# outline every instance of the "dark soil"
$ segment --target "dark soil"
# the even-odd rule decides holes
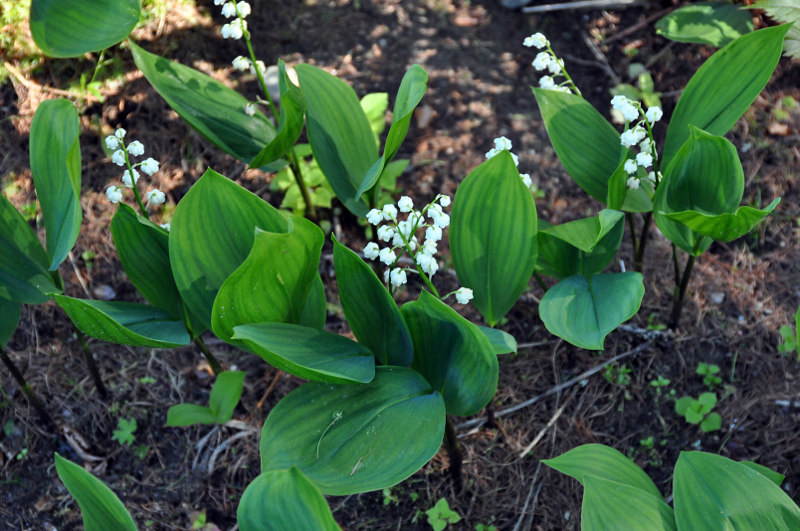
[[[344,529],[429,529],[424,512],[443,497],[464,519],[453,528],[473,530],[478,523],[504,529],[579,529],[582,489],[578,483],[540,463],[583,443],[605,443],[634,458],[669,496],[671,472],[680,451],[698,448],[737,459],[753,459],[787,476],[783,487],[796,501],[800,500],[799,361],[778,353],[779,327],[790,322],[800,301],[800,153],[798,149],[800,108],[780,122],[774,114],[784,96],[800,99],[799,65],[783,59],[768,87],[728,136],[740,150],[746,178],[745,204],[765,205],[776,195],[784,199],[761,229],[737,242],[715,244],[696,263],[681,324],[676,331],[651,330],[669,319],[673,283],[670,244],[653,230],[644,265],[646,293],[639,315],[608,337],[603,354],[578,349],[548,334],[536,314],[543,291],[533,282],[502,326],[522,345],[518,354],[501,356],[499,390],[491,405],[496,424],[457,426],[464,453],[464,492],[455,492],[444,450],[410,479],[387,491],[329,499],[336,519]],[[359,96],[379,91],[393,96],[406,69],[414,62],[426,67],[430,80],[422,108],[399,155],[413,161],[397,184],[415,199],[429,199],[441,191],[452,195],[461,180],[482,161],[497,135],[511,138],[523,172],[528,171],[541,192],[537,200],[538,215],[556,224],[594,214],[601,208],[570,179],[555,156],[530,89],[539,79],[530,64],[536,52],[520,45],[534,31],[546,33],[586,97],[606,115],[614,76],[626,81],[630,63],[645,63],[653,76],[668,118],[680,89],[713,49],[670,42],[654,34],[652,17],[673,4],[665,1],[619,11],[559,11],[537,17],[507,10],[493,0],[254,1],[250,24],[257,55],[268,64],[306,62],[328,69],[352,85]],[[93,385],[72,326],[61,309],[51,303],[24,307],[22,321],[6,350],[44,400],[58,427],[57,434],[41,423],[8,373],[0,370],[0,529],[74,529],[81,525],[78,507],[55,475],[53,451],[86,465],[118,494],[141,528],[189,529],[200,511],[219,529],[232,529],[239,497],[259,470],[258,441],[260,428],[271,407],[302,380],[276,371],[258,359],[208,338],[211,348],[225,364],[247,371],[244,394],[230,426],[180,429],[164,428],[168,406],[181,402],[206,403],[212,379],[197,350],[140,350],[89,340],[112,399],[104,403]],[[119,173],[100,147],[103,136],[122,126],[163,165],[154,182],[169,196],[162,220],[209,166],[278,205],[281,197],[268,191],[271,175],[252,170],[218,150],[186,126],[137,72],[126,49],[114,50],[120,81],[106,84],[106,102],[87,102],[82,121],[84,226],[72,255],[61,268],[70,295],[100,297],[112,290],[118,300],[138,300],[120,265],[108,229],[115,208],[105,200],[104,189]],[[38,102],[59,95],[42,87],[66,87],[94,65],[83,60],[46,60],[0,88],[1,185],[18,207],[35,200],[28,159],[28,130]],[[253,98],[259,94],[253,77],[232,72],[230,59],[245,52],[243,42],[222,40],[218,10],[210,0],[177,8],[133,34],[144,48],[205,71]],[[695,371],[699,362],[718,364],[722,381],[715,389],[723,422],[721,430],[705,435],[675,413],[673,396],[697,395],[707,389]],[[348,245],[359,250],[365,242],[362,228],[342,209],[324,213]],[[619,354],[626,357],[509,415],[502,410],[538,396]],[[111,438],[119,418],[137,419],[134,445],[122,446]],[[632,255],[628,232],[618,258],[630,268]],[[343,333],[342,316],[331,310],[328,327]],[[671,380],[660,396],[650,382],[660,376]],[[630,369],[627,380],[608,381],[623,368]],[[86,249],[96,253],[91,265],[80,257]],[[332,281],[332,266],[328,258],[321,271]],[[444,273],[436,281],[455,284],[455,279]],[[334,283],[327,298],[338,306]],[[653,449],[641,443],[652,436]]]

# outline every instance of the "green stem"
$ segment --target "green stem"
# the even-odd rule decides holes
[[[93,74],[88,84],[92,84],[95,80],[103,65],[104,56],[107,49],[103,49],[101,52],[94,69]]]
[[[218,375],[225,370],[220,363],[210,351],[200,336],[196,336],[192,339],[195,344],[203,354],[210,366],[215,375]]]
[[[547,292],[549,288],[542,278],[541,277],[535,270],[533,273],[534,280],[535,279],[541,288],[546,292]]]
[[[649,238],[649,231],[653,216],[652,211],[645,214],[644,221],[639,239],[639,246],[634,258],[634,264],[635,270],[640,272],[642,271],[644,255],[647,242]]]
[[[463,489],[462,468],[463,458],[463,454],[460,443],[458,442],[456,430],[449,414],[446,417],[444,445],[448,453],[450,470],[451,475],[454,485],[454,490],[459,494]]]
[[[629,225],[629,227],[633,249],[634,259],[635,264],[635,258],[639,253],[639,243],[636,232],[634,214],[630,212],[626,212],[626,219]]]
[[[28,382],[24,378],[21,372],[14,363],[8,356],[3,348],[0,348],[0,357],[30,403],[38,413],[39,417],[52,427],[55,428],[55,424],[47,412],[44,403],[38,396]]]
[[[127,149],[123,140],[120,140],[120,144],[125,157],[126,165],[128,169],[129,173],[131,177],[131,186],[135,196],[135,198],[142,214],[145,218],[149,220],[149,216],[142,201],[141,196],[138,190],[138,185],[134,177],[134,169],[130,161],[129,156]]]
[[[696,257],[694,255],[690,255],[687,260],[681,279],[680,284],[675,286],[670,327],[674,329],[678,326],[685,296],[691,274]]]
[[[75,328],[76,334],[80,342],[82,351],[86,360],[87,366],[100,396],[103,401],[107,400],[110,395],[102,380],[99,370],[97,366],[92,352],[87,342],[86,337],[76,326]]]

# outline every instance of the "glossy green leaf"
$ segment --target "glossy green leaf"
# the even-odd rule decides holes
[[[130,280],[141,294],[152,304],[166,311],[175,318],[181,318],[184,313],[180,295],[172,275],[169,257],[169,233],[164,229],[144,218],[127,205],[120,203],[111,223],[111,230],[114,242],[121,263]]]
[[[453,205],[450,232],[450,245],[453,262],[460,284],[473,290],[474,296],[473,303],[492,327],[509,311],[525,288],[533,272],[537,254],[537,217],[533,197],[521,180],[509,152],[503,151],[480,165],[468,175],[458,188]]]
[[[80,228],[82,215],[80,203],[81,169],[81,157],[79,140],[80,129],[77,111],[72,103],[64,99],[44,100],[37,109],[31,125],[30,136],[30,165],[46,229],[46,247],[50,261],[49,270],[56,270],[72,248],[77,238]]]
[[[251,251],[255,237],[255,227],[272,232],[286,232],[288,228],[287,220],[279,211],[258,197],[209,168],[177,205],[171,225],[169,244],[170,262],[174,279],[185,305],[207,328],[211,328],[211,318],[214,301],[218,291],[230,274],[241,265]]]
[[[601,444],[586,444],[575,448],[555,458],[542,460],[543,463],[567,475],[576,479],[585,486],[584,479],[589,478],[611,481],[630,486],[661,500],[661,494],[651,479],[634,463],[619,451]]]
[[[5,298],[27,304],[41,304],[49,299],[48,294],[60,292],[48,268],[51,261],[34,232],[23,217],[5,196],[0,193],[0,227],[4,227],[0,234],[0,298]]]
[[[319,274],[314,279],[305,304],[300,315],[298,324],[320,330],[324,328],[327,315],[327,305],[325,289]]]
[[[690,126],[691,134],[664,172],[664,176],[656,192],[654,203],[655,222],[666,237],[686,252],[698,256],[708,248],[712,240],[693,231],[684,224],[669,218],[668,214],[687,211],[692,211],[711,216],[735,212],[742,199],[744,187],[743,171],[735,147],[726,139]],[[721,219],[708,223],[712,226],[720,225]]]
[[[0,320],[0,349],[4,349],[16,329],[18,325],[21,313],[21,303],[3,298],[0,298],[0,315],[3,317]]]
[[[549,90],[533,88],[552,146],[565,169],[582,189],[599,201],[604,202],[608,199],[608,180],[616,171],[626,151],[620,143],[620,135],[612,125],[589,103],[580,96]]]
[[[298,468],[294,466],[286,469],[264,472],[249,484],[241,498],[237,512],[237,520],[240,531],[279,531],[302,530],[333,531],[340,530],[322,493]]]
[[[418,470],[436,454],[443,440],[445,421],[445,406],[441,395],[432,389],[423,377],[411,369],[396,367],[376,367],[374,380],[367,385],[341,386],[311,382],[292,391],[273,408],[264,424],[260,444],[262,472],[283,469],[295,465],[326,495],[345,495],[390,487],[405,479]]]
[[[666,214],[667,218],[680,222],[687,226],[693,231],[701,235],[709,237],[715,240],[728,242],[743,236],[749,232],[768,215],[773,211],[780,201],[780,198],[775,198],[764,210],[746,206],[738,207],[735,212],[715,215],[710,215],[695,211],[685,211]]]
[[[112,46],[126,38],[138,23],[140,14],[140,0],[32,0],[30,12],[30,25],[31,33],[36,44],[45,54],[54,57],[77,57],[89,52],[96,52]]]
[[[367,208],[357,191],[362,179],[378,156],[371,128],[353,89],[343,81],[314,66],[303,64],[295,68],[306,105],[307,113],[307,133],[316,161],[338,197],[347,208],[356,215],[362,216],[366,214]]]
[[[131,42],[130,47],[136,64],[153,87],[180,116],[192,127],[216,146],[237,159],[249,163],[257,156],[261,149],[272,141],[276,133],[273,123],[258,110],[253,116],[246,115],[244,109],[249,100],[220,82],[199,71],[150,53]],[[274,169],[282,165],[271,165],[262,169]]]
[[[657,21],[655,25],[656,32],[673,41],[704,44],[720,47],[747,33],[753,31],[752,15],[745,9],[726,1],[719,2],[702,2],[681,7],[671,12]]]
[[[412,367],[426,378],[433,388],[442,393],[448,414],[467,416],[478,413],[493,397],[497,389],[498,373],[498,363],[494,347],[484,333],[475,325],[462,317],[451,308],[426,291],[422,291],[417,301],[407,303],[402,308],[402,315],[407,323],[414,345],[414,358]]]
[[[407,327],[394,300],[371,268],[355,253],[334,239],[334,247],[333,251],[336,276],[341,303],[347,322],[358,341],[373,352],[378,363],[384,365],[409,366],[413,358],[413,344]]]
[[[781,23],[793,23],[786,35],[784,42],[784,55],[796,59],[800,58],[800,5],[794,0],[759,0],[746,7],[750,9],[763,9],[770,18]]]
[[[313,283],[318,274],[320,254],[324,238],[322,230],[312,222],[297,216],[292,216],[289,221],[288,232],[280,233],[264,231],[256,228],[252,249],[244,261],[223,283],[214,301],[212,312],[212,329],[217,336],[226,341],[230,339],[236,325],[266,322],[281,322],[297,324],[307,301]]]
[[[385,142],[384,151],[381,157],[376,161],[371,166],[358,187],[357,195],[359,196],[373,187],[378,181],[386,165],[393,159],[407,134],[415,107],[419,104],[427,89],[428,76],[424,68],[415,64],[406,73],[398,90],[392,116],[392,123]]]
[[[385,117],[385,113],[388,108],[388,93],[382,92],[377,93],[370,93],[361,98],[360,104],[367,118],[376,141],[377,146],[380,147],[380,141],[379,137],[386,128]]]
[[[588,278],[577,274],[562,280],[546,292],[539,305],[539,315],[549,332],[579,347],[591,350],[602,350],[605,337],[611,332],[638,312],[644,293],[641,273],[635,272],[627,272],[596,275]]]
[[[127,302],[79,299],[61,295],[53,295],[54,300],[68,315],[71,320],[80,331],[89,336],[113,343],[142,347],[165,348],[173,348],[188,345],[190,339],[183,322],[175,319],[163,310],[152,306]]]
[[[223,424],[232,418],[234,410],[240,399],[243,387],[243,383],[246,373],[242,371],[225,371],[218,374],[210,394],[209,403],[209,410],[216,415],[218,423]]]
[[[676,520],[680,529],[800,529],[800,509],[784,491],[765,476],[749,467],[718,455],[701,452],[682,452],[675,467],[673,488]]]
[[[624,230],[624,216],[622,212],[605,209],[596,216],[554,226],[540,220],[540,229],[538,234],[539,252],[536,268],[543,274],[561,279],[576,275],[590,276],[602,272],[615,256],[621,242]]]
[[[581,529],[586,530],[624,529],[637,530],[670,531],[677,529],[673,510],[660,496],[655,496],[634,486],[594,476],[587,476],[583,478],[584,490],[581,514]]]
[[[170,407],[167,412],[167,416],[166,427],[184,427],[196,424],[201,424],[208,425],[217,423],[217,417],[208,407],[195,404],[183,403],[185,404],[177,404]]]
[[[278,60],[278,75],[280,91],[280,118],[279,127],[274,139],[257,154],[250,164],[251,169],[264,166],[281,158],[294,147],[302,131],[304,120],[305,109],[302,92],[288,79],[285,62]]]
[[[740,461],[739,464],[746,466],[756,471],[767,478],[777,486],[780,487],[784,480],[785,476],[765,466],[759,464],[752,461]]]
[[[368,383],[373,379],[375,367],[372,352],[367,348],[343,336],[321,330],[285,323],[261,323],[240,325],[234,328],[233,341],[241,343],[247,348],[275,367],[300,377],[315,381],[343,384],[358,383]]]
[[[55,463],[57,473],[67,489],[77,502],[81,510],[85,531],[106,531],[111,529],[122,531],[136,531],[136,527],[130,515],[119,499],[105,484],[78,465],[54,453]]]
[[[695,126],[713,135],[723,135],[730,129],[752,103],[768,82],[780,58],[783,40],[789,26],[785,25],[758,30],[742,36],[718,51],[701,66],[687,84],[676,106],[669,124],[662,155],[661,168],[669,167],[672,159],[690,135],[689,125]]]
[[[517,352],[517,342],[513,336],[501,330],[482,326],[478,326],[479,330],[487,337],[494,350],[494,353],[498,355]]]

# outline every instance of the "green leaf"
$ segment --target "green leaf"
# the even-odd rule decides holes
[[[496,155],[479,166],[469,174],[458,188],[454,199],[450,232],[450,243],[453,262],[460,284],[473,290],[474,296],[473,302],[492,327],[509,311],[525,288],[533,272],[537,255],[537,216],[532,194],[522,182],[509,152],[505,151]]]
[[[119,499],[105,484],[78,465],[66,459],[55,453],[55,464],[57,473],[69,492],[77,501],[82,513],[85,531],[102,531],[111,529],[123,531],[136,531],[136,527],[130,515]]]
[[[588,476],[583,479],[584,491],[581,514],[581,528],[593,530],[614,529],[659,530],[677,530],[673,509],[663,501],[663,499],[639,488],[629,485],[594,476]]]
[[[286,218],[273,207],[258,197],[209,168],[177,205],[171,225],[169,240],[170,262],[174,279],[185,305],[207,328],[211,328],[212,309],[217,292],[231,273],[243,263],[253,247],[256,227],[269,232],[286,232],[288,227]]]
[[[396,304],[387,290],[370,267],[356,254],[333,238],[334,247],[333,252],[336,276],[342,307],[348,323],[358,341],[373,352],[378,363],[385,365],[406,366],[411,364],[413,357],[413,344],[406,324]]]
[[[217,423],[217,416],[211,411],[209,407],[185,403],[187,404],[177,404],[172,406],[168,409],[166,427],[182,427],[200,424],[208,425]]]
[[[649,494],[661,500],[661,495],[658,489],[651,479],[637,466],[620,452],[607,446],[599,444],[586,444],[575,448],[555,458],[542,460],[543,463],[577,480],[586,487],[584,480],[588,478],[611,481],[629,486]]]
[[[0,227],[4,227],[0,234],[0,297],[21,302],[25,304],[41,304],[49,299],[48,295],[61,291],[54,282],[54,278],[48,270],[50,260],[36,235],[24,218],[9,201],[0,193]]]
[[[638,312],[644,293],[641,273],[635,272],[621,273],[603,274],[588,278],[580,275],[569,277],[561,281],[546,292],[539,305],[540,318],[551,333],[579,347],[594,350],[602,350],[605,337],[618,326],[629,319]]]
[[[237,512],[237,520],[241,531],[275,531],[302,530],[335,531],[340,530],[322,493],[296,466],[285,469],[265,472],[258,476],[244,491]]]
[[[302,93],[287,77],[285,63],[279,59],[278,63],[280,94],[280,118],[279,127],[274,139],[257,154],[250,164],[251,169],[261,167],[280,159],[294,147],[302,131],[304,120],[305,106]]]
[[[217,336],[226,341],[230,339],[236,325],[265,322],[299,323],[301,313],[307,302],[312,285],[318,274],[320,254],[324,238],[322,230],[312,222],[297,216],[291,216],[287,233],[264,232],[256,227],[252,250],[244,261],[223,283],[214,301],[212,312],[212,329]]]
[[[216,415],[216,419],[219,424],[223,424],[232,418],[233,412],[240,399],[242,392],[244,378],[246,373],[242,371],[224,371],[218,375],[210,393],[209,404],[209,408],[212,413]]]
[[[111,223],[111,231],[121,264],[129,278],[140,293],[152,304],[164,310],[175,318],[183,318],[183,307],[180,294],[173,278],[169,257],[169,233],[164,229],[144,218],[127,205],[120,203]]]
[[[667,168],[672,159],[690,135],[689,125],[695,126],[713,135],[723,135],[730,129],[752,103],[768,82],[780,58],[783,39],[789,27],[785,25],[758,30],[740,37],[717,52],[700,67],[690,80],[678,101],[669,124],[663,150],[661,166]]]
[[[710,229],[724,227],[724,219],[702,221],[702,215],[715,216],[727,213],[734,213],[742,199],[744,187],[743,171],[735,147],[726,139],[690,126],[691,135],[672,160],[665,172],[654,199],[654,214],[657,225],[665,236],[683,250],[695,256],[702,254],[713,240],[693,231],[688,226],[670,218],[668,214],[679,213],[689,221],[695,222],[696,226]],[[694,211],[700,214],[699,219],[683,212]]]
[[[327,304],[325,290],[320,274],[317,274],[314,279],[306,301],[300,315],[298,324],[320,330],[324,328],[327,315]]]
[[[112,46],[126,38],[138,22],[140,14],[140,0],[32,0],[30,12],[30,25],[31,33],[36,44],[45,54],[54,57],[77,57],[89,52],[96,52]]]
[[[752,461],[740,461],[739,464],[746,466],[756,471],[767,478],[777,486],[780,487],[783,482],[785,476],[765,466],[759,464]]]
[[[373,163],[360,183],[357,192],[358,197],[372,188],[378,181],[386,165],[393,159],[407,134],[415,107],[419,104],[427,89],[428,76],[423,67],[414,64],[404,76],[397,93],[393,114],[392,123],[385,142],[384,151],[381,157]]]
[[[376,367],[374,380],[367,385],[341,386],[311,382],[287,394],[271,411],[263,427],[260,445],[262,472],[296,466],[326,495],[345,495],[390,487],[407,478],[431,459],[439,449],[444,435],[445,408],[442,396],[431,388],[422,376],[410,369],[397,367]]]
[[[657,33],[673,41],[704,44],[720,47],[747,33],[753,31],[753,21],[750,13],[729,2],[705,2],[684,6],[675,10],[658,20],[655,25]]]
[[[676,464],[673,484],[675,513],[679,529],[800,529],[800,510],[787,494],[769,479],[751,468],[721,456],[700,452],[682,452]]]
[[[78,114],[73,104],[66,99],[44,100],[37,109],[31,125],[30,136],[30,163],[38,199],[42,210],[46,232],[46,246],[50,260],[49,270],[56,270],[72,248],[77,238],[80,228],[82,215],[80,203],[81,169],[81,157],[79,140],[80,132]]]
[[[694,402],[693,398],[689,396],[684,396],[675,401],[675,410],[678,414],[683,416],[688,410]]]
[[[330,183],[337,196],[350,211],[359,216],[365,215],[368,209],[357,191],[362,179],[378,156],[370,125],[353,89],[343,81],[316,67],[303,64],[295,67],[307,109],[307,133],[316,161]]]
[[[0,321],[0,350],[4,349],[16,329],[18,325],[21,313],[21,303],[3,298],[0,298],[0,313],[3,317]]]
[[[401,310],[410,332],[414,345],[414,358],[412,367],[426,378],[433,388],[442,393],[448,414],[467,416],[476,414],[489,402],[496,392],[498,377],[498,363],[494,347],[484,333],[475,325],[462,317],[451,308],[426,291],[422,291],[417,301],[406,303]]]
[[[746,7],[750,9],[764,9],[771,18],[782,23],[793,23],[786,35],[784,42],[784,55],[797,59],[800,58],[800,6],[793,0],[760,0]]]
[[[382,92],[366,94],[360,101],[360,104],[368,120],[378,146],[380,141],[379,136],[386,129],[385,117],[385,113],[388,107],[388,93]]]
[[[561,279],[575,275],[589,276],[600,273],[609,264],[616,254],[622,239],[624,228],[624,214],[620,211],[604,209],[597,216],[574,221],[555,226],[540,220],[540,229],[538,234],[539,246],[539,254],[536,266],[543,274]]]
[[[489,339],[495,354],[499,355],[517,352],[517,342],[513,336],[501,330],[482,326],[478,326],[479,330]]]
[[[776,198],[763,210],[747,206],[738,207],[735,212],[712,215],[694,211],[685,211],[666,214],[669,219],[682,223],[698,234],[709,237],[715,240],[728,242],[736,239],[748,233],[763,219],[773,211],[780,201],[780,198]]]
[[[258,110],[253,116],[245,115],[244,108],[250,101],[232,89],[199,71],[150,53],[131,42],[130,47],[136,64],[153,87],[188,124],[215,145],[238,160],[249,163],[257,156],[261,149],[272,141],[276,134],[274,124]],[[268,170],[280,167],[276,165],[262,168]]]
[[[54,300],[68,315],[71,320],[80,331],[89,336],[113,343],[135,346],[159,348],[173,348],[188,345],[190,339],[183,322],[174,320],[171,316],[161,309],[146,305],[126,302],[79,299],[61,295],[53,295]]]
[[[533,91],[540,109],[544,123],[554,149],[565,169],[582,189],[599,201],[603,202],[607,200],[609,178],[615,173],[623,158],[626,149],[621,145],[619,133],[595,108],[580,96],[534,87]]]
[[[701,422],[700,426],[701,430],[705,433],[718,430],[720,429],[722,420],[720,415],[715,412],[710,414]]]
[[[344,384],[355,383],[368,383],[373,379],[375,366],[372,352],[360,344],[342,336],[321,330],[285,323],[258,323],[236,326],[233,330],[233,340],[242,343],[250,350],[275,367],[300,377],[316,381]]]

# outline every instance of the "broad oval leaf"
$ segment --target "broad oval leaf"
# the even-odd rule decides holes
[[[492,327],[511,309],[526,286],[533,272],[537,255],[537,220],[535,204],[531,193],[522,182],[509,152],[503,151],[480,165],[468,175],[458,189],[454,199],[450,232],[451,255],[460,284],[472,289],[474,294],[473,303]]]
[[[319,489],[294,466],[286,469],[264,472],[251,482],[245,490],[240,501],[237,512],[238,527],[243,531],[277,531],[300,530],[336,531],[340,530],[325,499]]]
[[[312,285],[318,274],[320,254],[324,239],[322,231],[317,225],[301,217],[291,216],[287,233],[267,232],[256,228],[252,249],[240,266],[228,276],[217,293],[212,311],[212,329],[217,336],[226,341],[230,340],[235,326],[243,324],[269,322],[299,323],[302,311],[307,302]]]
[[[547,132],[554,149],[565,169],[581,188],[601,203],[607,200],[609,179],[616,171],[621,162],[626,151],[620,143],[620,135],[612,125],[589,103],[580,96],[534,87],[533,91],[540,108]]]
[[[425,377],[434,389],[442,393],[448,414],[467,416],[476,414],[489,402],[496,392],[498,377],[498,363],[494,347],[486,335],[475,325],[462,317],[451,308],[426,291],[422,291],[418,300],[402,306],[402,314],[408,325],[414,344],[414,359],[412,367]]]
[[[115,246],[121,263],[130,280],[148,302],[166,311],[175,318],[180,319],[183,315],[183,307],[180,294],[173,278],[169,257],[169,233],[164,229],[144,218],[127,205],[120,203],[111,223],[111,230]]]
[[[113,343],[142,347],[165,348],[173,348],[187,345],[191,341],[183,321],[176,320],[162,309],[146,305],[127,302],[79,299],[61,295],[53,295],[54,300],[68,315],[70,319],[80,331],[89,336]]]
[[[44,100],[37,109],[32,122],[30,133],[30,164],[38,198],[42,211],[46,232],[46,247],[50,261],[49,270],[56,270],[72,248],[77,238],[80,228],[82,215],[80,203],[81,169],[81,157],[79,139],[80,129],[77,111],[72,103],[64,99]]]
[[[753,31],[752,15],[745,9],[726,1],[720,2],[702,2],[678,8],[660,19],[655,24],[656,32],[673,41],[704,44],[720,47],[747,33]]]
[[[547,291],[540,302],[539,309],[540,317],[549,332],[579,347],[591,350],[602,350],[605,337],[611,332],[638,312],[644,293],[641,273],[635,272],[626,272],[596,275],[588,278],[580,275],[569,277],[561,281]]]
[[[701,235],[709,237],[715,240],[728,242],[738,238],[750,232],[752,228],[773,211],[780,201],[780,198],[775,198],[765,209],[759,209],[747,206],[738,207],[735,212],[712,215],[694,211],[687,211],[671,213],[666,215],[669,219],[677,221],[687,226],[693,231]]]
[[[370,267],[355,253],[334,239],[334,262],[339,294],[344,314],[351,329],[358,341],[373,352],[377,361],[382,365],[409,366],[413,358],[413,344],[406,324],[396,304],[387,290]]]
[[[591,530],[618,529],[665,531],[677,530],[673,509],[660,496],[656,496],[628,484],[620,483],[599,477],[588,476],[583,479],[584,491],[581,514],[581,528]]]
[[[676,518],[679,529],[800,529],[800,509],[785,492],[764,475],[749,467],[718,455],[694,451],[681,453],[675,467],[673,491]]]
[[[184,427],[196,424],[201,424],[208,425],[217,423],[217,416],[207,407],[194,404],[185,403],[183,404],[177,404],[170,407],[167,412],[167,416],[166,427]]]
[[[500,355],[510,353],[516,353],[518,345],[516,339],[511,335],[501,330],[482,326],[478,326],[479,330],[488,338],[495,354]]]
[[[373,134],[365,114],[353,89],[343,81],[314,66],[303,64],[295,68],[306,105],[307,119],[307,133],[316,161],[338,197],[349,210],[360,217],[366,214],[367,207],[357,192],[362,179],[378,156]]]
[[[441,395],[432,389],[423,377],[411,369],[396,367],[376,367],[374,380],[367,385],[339,386],[312,382],[292,391],[273,408],[264,424],[260,444],[262,472],[296,466],[326,495],[344,495],[390,487],[405,479],[422,467],[437,453],[443,439],[445,422],[445,406]]]
[[[542,460],[543,463],[567,475],[576,479],[583,485],[586,478],[602,479],[630,486],[660,499],[661,494],[656,486],[646,473],[618,450],[601,444],[585,444],[572,449],[556,458]]]
[[[692,231],[689,227],[667,216],[675,212],[692,211],[713,216],[734,212],[742,199],[744,188],[743,170],[735,147],[726,139],[690,126],[691,134],[667,168],[654,198],[654,217],[659,228],[666,237],[686,252],[698,256],[708,248],[712,240]]]
[[[153,87],[180,116],[192,127],[216,146],[241,161],[250,163],[264,147],[274,139],[276,132],[273,123],[258,110],[252,117],[245,114],[244,108],[250,101],[220,82],[199,71],[150,53],[131,42],[130,47],[135,63]],[[266,166],[265,170],[276,169],[284,164]]]
[[[325,331],[292,324],[271,322],[236,326],[233,330],[233,341],[242,343],[247,349],[257,354],[268,363],[291,374],[314,381],[345,384],[370,382],[374,378],[375,367],[372,352],[363,346],[345,337]]]
[[[82,514],[85,531],[103,531],[112,529],[123,531],[136,531],[136,526],[127,510],[116,495],[105,484],[78,465],[54,453],[55,463],[57,473],[68,490],[78,503]]]
[[[701,66],[690,80],[678,101],[670,121],[663,149],[661,167],[668,167],[672,159],[690,135],[689,126],[694,126],[714,135],[724,135],[747,109],[766,85],[780,58],[784,36],[789,28],[788,24],[759,30],[742,36],[718,51]]]
[[[176,285],[186,306],[207,328],[211,328],[212,309],[216,295],[225,280],[247,257],[253,246],[256,228],[271,232],[286,232],[288,227],[286,218],[276,209],[255,195],[209,168],[177,205],[171,225],[169,240],[170,262]]]
[[[16,301],[12,301],[4,298],[0,298],[0,314],[3,316],[0,320],[0,350],[4,349],[16,329],[18,325],[21,313],[21,304]]]
[[[49,300],[49,294],[62,291],[55,285],[53,274],[47,270],[51,261],[34,232],[23,217],[16,209],[10,201],[0,194],[0,226],[4,228],[0,233],[0,297],[20,302],[24,304],[40,304]]]
[[[77,57],[89,52],[96,52],[112,46],[126,38],[138,23],[140,14],[140,0],[32,0],[30,12],[30,28],[35,44],[47,55],[53,57]]]

